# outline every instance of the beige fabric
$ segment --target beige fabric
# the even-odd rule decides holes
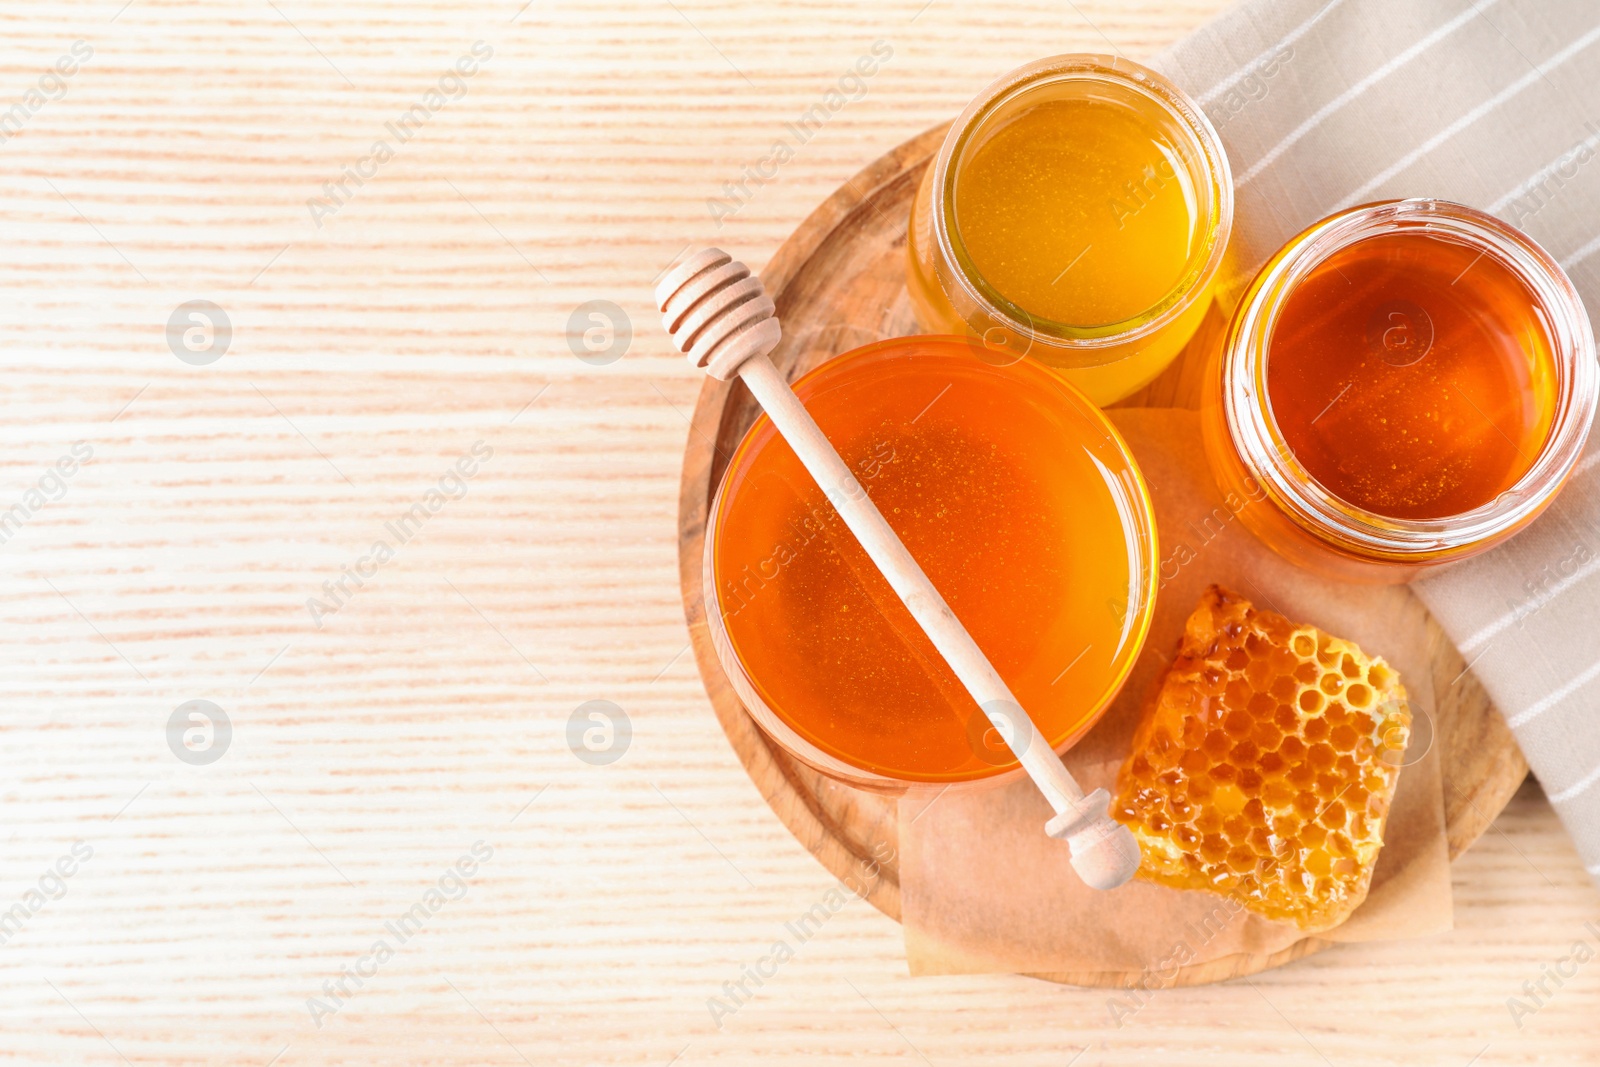
[[[1600,3],[1577,0],[1253,0],[1185,39],[1153,62],[1201,102],[1226,143],[1236,181],[1236,266],[1227,289],[1234,291],[1289,236],[1335,209],[1372,200],[1406,196],[1438,196],[1483,208],[1525,229],[1564,265],[1592,310],[1600,304]],[[1416,586],[1511,725],[1531,765],[1574,838],[1589,872],[1600,878],[1600,448],[1595,440],[1552,511],[1508,545]]]

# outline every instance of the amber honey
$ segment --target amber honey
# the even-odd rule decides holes
[[[1424,232],[1377,235],[1339,250],[1315,267],[1286,300],[1271,338],[1266,377],[1273,417],[1295,457],[1324,489],[1358,508],[1395,519],[1433,519],[1464,513],[1492,501],[1529,471],[1549,434],[1557,388],[1551,340],[1536,295],[1506,264],[1465,243]]]
[[[913,200],[907,247],[907,288],[923,327],[936,332],[970,332],[995,348],[1033,357],[1061,374],[1101,405],[1126,396],[1158,375],[1190,338],[1203,318],[1231,228],[1232,192],[1228,161],[1215,132],[1194,103],[1158,73],[1120,58],[1067,54],[1039,61],[1003,76],[977,97],[952,128]]]
[[[1328,217],[1299,234],[1264,265],[1242,297],[1205,382],[1203,425],[1207,454],[1220,485],[1252,532],[1296,564],[1346,579],[1392,582],[1480,553],[1516,534],[1548,506],[1581,456],[1600,390],[1591,326],[1577,291],[1556,262],[1528,236],[1481,211],[1444,201],[1417,199],[1363,205]]]
[[[916,337],[875,344],[838,358],[794,383],[796,392],[889,522],[1053,746],[1063,746],[1087,731],[1119,689],[1143,639],[1154,591],[1154,534],[1147,493],[1129,455],[1103,415],[1075,391],[1032,363],[997,367],[977,357],[984,349],[955,338]],[[759,722],[800,757],[850,779],[855,771],[869,783],[956,782],[996,775],[1016,765],[984,716],[869,560],[785,442],[763,417],[734,455],[714,509],[707,577],[720,654]]]
[[[1141,877],[1170,886],[1219,892],[1270,918],[1318,931],[1339,924],[1366,898],[1409,735],[1411,716],[1397,672],[1349,642],[1254,607],[1245,599],[1212,586],[1188,621],[1178,653],[1141,721],[1119,779],[1113,814],[1132,829],[1142,848]]]

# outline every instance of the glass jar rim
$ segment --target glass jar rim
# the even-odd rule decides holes
[[[932,234],[941,251],[941,281],[958,287],[966,301],[997,325],[1029,338],[1040,334],[1056,346],[1090,352],[1123,344],[1155,334],[1180,316],[1204,293],[1220,268],[1231,231],[1233,212],[1233,186],[1229,161],[1219,135],[1201,109],[1172,82],[1154,70],[1120,57],[1089,53],[1070,53],[1040,59],[1007,72],[985,87],[952,124],[934,160]],[[989,117],[1011,100],[1046,85],[1066,81],[1099,81],[1139,95],[1159,106],[1188,136],[1197,158],[1204,162],[1203,178],[1211,205],[1203,244],[1192,254],[1182,279],[1157,304],[1119,322],[1087,327],[1053,321],[1033,314],[1010,301],[983,280],[964,253],[952,224],[956,163],[967,143]]]
[[[1135,455],[1107,413],[1069,382],[1035,362],[1026,360],[997,361],[979,339],[967,336],[912,335],[876,341],[841,353],[809,370],[793,383],[797,388],[845,360],[897,354],[897,350],[934,349],[952,354],[958,348],[993,370],[1030,375],[1035,382],[1066,394],[1064,400],[1104,433],[1107,443],[1121,458],[1133,489],[1130,509],[1118,508],[1119,518],[1138,543],[1137,563],[1142,572],[1130,589],[1120,666],[1097,712],[1080,731],[1054,748],[1062,752],[1101,721],[1137,663],[1152,624],[1159,583],[1159,547],[1153,500]],[[701,586],[705,621],[716,656],[734,690],[753,719],[789,753],[835,778],[874,789],[897,790],[928,787],[955,789],[1003,784],[1025,773],[1018,763],[974,777],[945,780],[924,780],[896,777],[865,768],[833,755],[803,736],[767,703],[740,658],[722,616],[715,561],[715,548],[728,500],[730,477],[756,439],[756,430],[769,419],[762,413],[744,432],[720,478],[707,513],[701,567]]]
[[[1459,203],[1431,198],[1410,198],[1357,205],[1324,218],[1294,237],[1263,266],[1242,296],[1222,346],[1221,393],[1226,425],[1235,450],[1271,499],[1296,522],[1337,547],[1356,555],[1399,561],[1469,554],[1473,546],[1508,535],[1539,512],[1578,461],[1595,414],[1600,378],[1590,320],[1574,285],[1556,261],[1529,236],[1492,215]],[[1400,519],[1350,505],[1321,486],[1297,460],[1277,425],[1266,384],[1271,341],[1281,310],[1298,284],[1333,254],[1369,238],[1399,233],[1418,233],[1448,238],[1492,257],[1528,287],[1544,310],[1557,384],[1552,422],[1538,456],[1519,479],[1493,500],[1469,511],[1436,519]]]

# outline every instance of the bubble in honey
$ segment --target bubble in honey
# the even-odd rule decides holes
[[[1139,839],[1143,858],[1139,876],[1170,887],[1216,891],[1265,916],[1315,932],[1340,924],[1366,896],[1411,725],[1405,691],[1395,670],[1347,642],[1254,607],[1247,600],[1212,586],[1188,620],[1178,655],[1135,734],[1132,753],[1121,769],[1113,812]]]

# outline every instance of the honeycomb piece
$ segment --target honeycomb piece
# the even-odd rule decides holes
[[[1410,727],[1410,711],[1397,672],[1351,643],[1254,607],[1243,598],[1212,585],[1187,622],[1178,655],[1146,709],[1118,778],[1113,815],[1132,829],[1142,848],[1140,877],[1172,887],[1214,891],[1274,920],[1292,922],[1306,931],[1324,930],[1342,923],[1367,894]]]

